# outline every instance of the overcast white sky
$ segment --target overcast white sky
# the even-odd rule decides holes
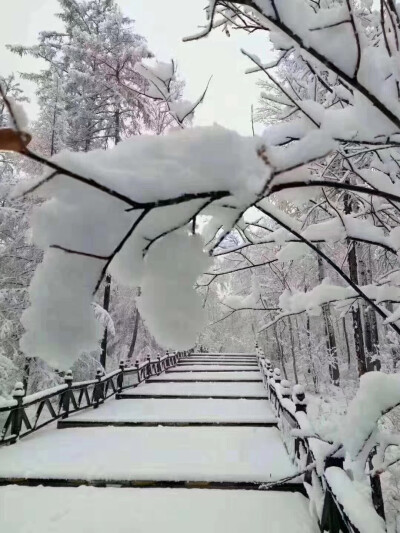
[[[234,32],[231,38],[226,37],[221,31],[216,31],[206,39],[190,43],[182,43],[182,37],[196,32],[198,26],[204,23],[206,17],[203,10],[206,0],[117,0],[124,13],[136,20],[135,30],[147,38],[150,48],[160,60],[177,59],[181,76],[186,82],[185,97],[193,101],[201,94],[211,74],[213,78],[205,103],[196,111],[196,124],[202,125],[216,122],[244,134],[251,134],[250,107],[257,102],[259,90],[256,85],[257,75],[244,75],[244,71],[249,66],[249,61],[240,54],[240,47],[260,56],[264,59],[269,55],[269,46],[264,34],[259,33],[249,36],[242,32]],[[14,71],[37,71],[42,66],[38,60],[30,58],[21,58],[5,50],[5,44],[35,44],[38,31],[60,29],[60,22],[54,15],[58,10],[58,0],[12,0],[3,6],[0,21],[0,74],[6,75]],[[32,98],[33,85],[23,82],[28,94]],[[31,113],[36,113],[34,104],[31,108]]]

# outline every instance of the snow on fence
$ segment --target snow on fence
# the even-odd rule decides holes
[[[73,383],[72,371],[68,371],[64,376],[65,383],[61,385],[27,396],[22,383],[17,382],[12,394],[13,399],[0,404],[0,445],[13,444],[19,439],[45,426],[51,422],[60,418],[67,418],[72,413],[91,407],[96,408],[113,395],[125,389],[136,386],[150,377],[160,374],[170,367],[175,366],[180,359],[187,356],[189,352],[175,352],[171,354],[167,353],[163,358],[159,356],[153,361],[149,356],[144,364],[136,361],[134,366],[126,367],[122,360],[119,365],[119,369],[105,375],[102,369],[98,369],[94,380]]]
[[[384,507],[379,477],[366,475],[370,478],[371,498],[362,497],[344,467],[345,453],[342,445],[324,440],[315,433],[307,414],[307,399],[302,385],[291,386],[289,381],[282,379],[280,368],[273,369],[271,363],[257,345],[256,350],[264,385],[268,393],[268,397],[276,414],[280,431],[289,454],[298,468],[299,474],[304,476],[303,481],[311,502],[310,508],[319,522],[321,530],[331,533],[382,533],[386,531],[384,519]]]

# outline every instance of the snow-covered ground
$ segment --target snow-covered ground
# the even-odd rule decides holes
[[[214,365],[199,364],[200,365],[181,365],[165,372],[168,374],[171,372],[198,372],[204,371],[227,372],[231,371],[235,372],[240,371],[254,371],[258,368],[254,365],[250,366],[250,365]]]
[[[93,428],[44,429],[22,440],[18,443],[1,450],[0,476],[10,478],[55,478],[97,480],[154,480],[239,481],[262,482],[271,481],[295,474],[296,470],[288,456],[278,429],[258,427],[131,427],[127,428],[113,427],[97,427]]]
[[[242,372],[238,371],[230,372],[193,372],[189,373],[175,372],[172,371],[156,377],[151,377],[152,381],[177,380],[188,380],[186,379],[201,381],[235,380],[240,381],[261,380],[260,372],[257,370],[252,372]]]
[[[301,494],[286,492],[230,491],[170,489],[129,489],[85,487],[73,488],[23,487],[9,486],[0,488],[0,530],[5,533],[133,533],[188,533],[242,533],[247,530],[253,533],[318,533],[319,529],[308,512],[308,501]]]
[[[120,395],[130,395],[137,396],[144,395],[148,396],[159,395],[173,396],[180,395],[209,397],[214,396],[224,396],[239,397],[243,398],[248,397],[268,397],[262,383],[247,383],[243,382],[239,383],[206,383],[195,382],[193,383],[152,383],[145,386],[141,385],[134,389],[128,389]]]
[[[270,403],[266,400],[255,401],[242,399],[234,400],[202,399],[188,399],[184,400],[172,399],[152,399],[138,399],[130,401],[110,400],[98,409],[91,409],[70,416],[68,420],[72,422],[76,421],[117,422],[195,422],[267,422],[271,423],[276,420],[271,410]]]

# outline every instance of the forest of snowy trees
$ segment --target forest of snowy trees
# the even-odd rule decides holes
[[[400,9],[394,0],[277,0],[209,1],[206,25],[186,41],[205,39],[209,33],[263,32],[275,50],[265,59],[242,50],[261,95],[248,118],[263,134],[246,137],[218,126],[194,127],[196,107],[207,99],[207,87],[192,104],[184,99],[184,72],[178,74],[175,63],[158,63],[146,41],[113,0],[59,0],[62,32],[45,27],[31,47],[9,44],[10,51],[42,60],[46,66],[38,73],[23,73],[20,78],[35,83],[39,114],[28,127],[23,109],[26,100],[16,74],[1,75],[0,144],[1,205],[0,214],[0,396],[8,397],[16,380],[23,380],[31,393],[61,382],[63,371],[72,368],[75,379],[91,379],[99,366],[115,369],[120,360],[143,358],[165,350],[252,351],[256,342],[290,382],[305,384],[310,398],[310,411],[320,429],[329,418],[328,435],[358,389],[360,377],[370,372],[397,374],[400,363],[400,272],[398,264],[400,241]],[[389,510],[400,498],[400,470],[391,470]],[[384,421],[385,428],[400,430],[400,414],[397,407]],[[400,386],[383,407],[382,413],[400,404]],[[183,36],[192,29],[181,28]]]
[[[166,111],[168,103],[145,96],[146,80],[133,70],[142,59],[153,57],[144,38],[134,32],[133,21],[123,15],[115,2],[107,0],[77,3],[66,0],[60,2],[59,17],[64,25],[64,31],[42,31],[38,37],[38,43],[30,47],[15,45],[9,47],[14,53],[44,60],[46,67],[38,73],[20,73],[21,79],[35,82],[39,115],[30,126],[32,141],[29,147],[45,156],[52,156],[65,149],[85,152],[97,148],[106,149],[131,136],[150,133],[160,135],[171,126],[172,119]],[[32,176],[41,176],[42,166],[32,161],[24,161],[8,152],[1,152],[2,200],[1,220],[2,228],[2,299],[0,395],[8,396],[16,379],[24,379],[30,392],[34,392],[50,386],[60,381],[59,371],[32,354],[21,354],[19,342],[22,333],[21,314],[28,304],[27,289],[36,267],[42,260],[42,251],[33,244],[29,232],[29,220],[32,210],[41,201],[26,197],[9,199],[13,186]],[[74,374],[78,379],[92,377],[99,365],[99,357],[104,367],[107,353],[107,368],[113,368],[121,358],[144,358],[160,349],[141,320],[135,305],[137,290],[115,285],[108,275],[93,305],[97,319],[105,329],[102,343],[97,350],[80,354],[79,362],[74,366]],[[4,96],[16,104],[28,102],[14,73],[1,79]],[[170,86],[171,102],[180,99],[183,83],[174,75]],[[10,123],[10,117],[3,99],[0,109],[0,127],[6,128]],[[107,312],[111,306],[112,316]]]

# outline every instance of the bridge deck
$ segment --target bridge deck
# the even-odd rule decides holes
[[[0,517],[0,530],[12,533],[42,533],[90,532],[103,533],[108,531],[150,533],[162,530],[173,533],[214,531],[238,533],[250,528],[253,533],[316,533],[319,529],[308,513],[308,501],[302,493],[303,486],[285,448],[258,371],[247,363],[257,360],[251,355],[235,367],[234,361],[241,359],[241,354],[225,356],[195,354],[157,377],[153,376],[148,382],[126,390],[97,409],[88,409],[60,421],[58,431],[53,424],[0,451]],[[263,484],[288,477],[292,478],[272,490],[262,491]],[[79,485],[94,485],[89,487],[75,488]]]
[[[190,383],[164,383],[160,382],[142,385],[134,389],[128,389],[120,394],[120,398],[127,398],[141,396],[151,397],[164,396],[171,397],[175,396],[198,397],[208,398],[213,397],[230,397],[249,398],[253,397],[260,398],[268,398],[262,383],[223,383],[198,382]]]
[[[94,422],[111,423],[115,422],[126,423],[130,422],[145,423],[175,423],[247,423],[276,423],[275,417],[267,400],[263,400],[256,402],[242,399],[236,400],[190,399],[149,399],[137,399],[133,402],[112,400],[95,410],[86,410],[71,416],[67,419],[62,421],[63,424],[75,424],[79,422]]]
[[[278,429],[257,427],[134,427],[130,428],[111,427],[71,428],[61,430],[45,429],[28,437],[17,444],[1,450],[0,478],[61,479],[84,479],[94,481],[109,481],[116,482],[144,480],[181,481],[228,481],[265,482],[292,475],[296,472],[285,450]]]
[[[302,494],[247,491],[219,491],[166,489],[126,489],[83,487],[77,488],[21,487],[0,487],[0,529],[6,533],[96,533],[157,533],[161,532],[168,533],[242,533],[249,530],[253,533],[319,533],[309,514],[307,500]]]

